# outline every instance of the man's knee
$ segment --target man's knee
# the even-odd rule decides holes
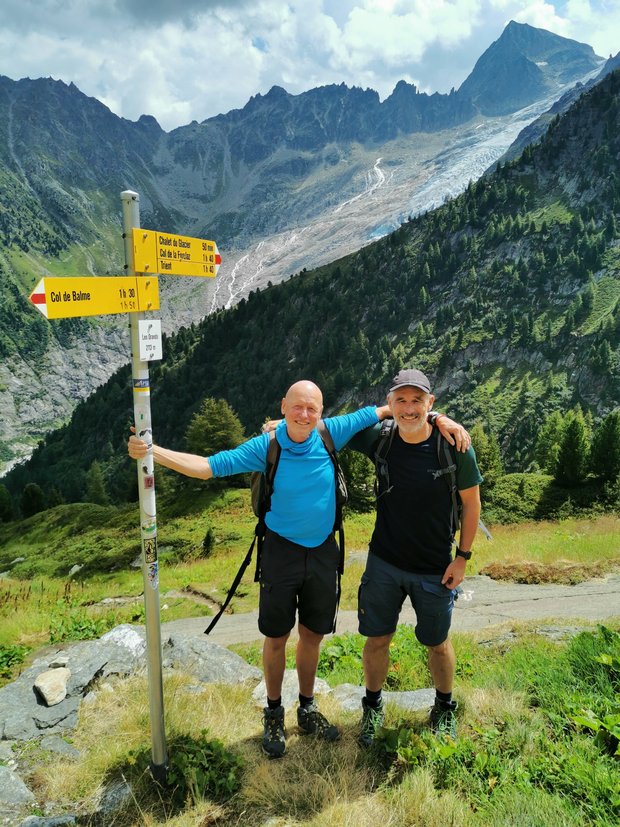
[[[291,633],[286,633],[288,634],[282,636],[276,637],[265,637],[263,647],[264,651],[276,652],[279,651],[285,647]]]
[[[447,639],[439,644],[431,646],[427,645],[427,649],[429,654],[435,654],[441,656],[448,655],[452,649],[452,645],[449,639]]]
[[[318,633],[314,632],[301,623],[299,623],[298,628],[299,636],[300,640],[307,644],[319,645],[323,639],[324,635],[322,633]]]
[[[368,656],[378,655],[386,652],[389,648],[390,643],[393,637],[393,633],[388,635],[376,636],[371,636],[367,637],[364,647],[364,653]]]

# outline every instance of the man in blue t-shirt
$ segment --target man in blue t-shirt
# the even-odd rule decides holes
[[[302,730],[334,742],[340,733],[318,710],[314,701],[314,687],[321,639],[332,630],[337,607],[339,551],[333,532],[336,505],[334,465],[317,430],[323,409],[321,390],[313,382],[301,381],[291,386],[280,405],[284,420],[276,427],[276,437],[281,449],[271,500],[271,507],[265,518],[267,530],[262,553],[259,607],[259,630],[264,636],[263,663],[267,694],[267,706],[264,711],[263,751],[270,757],[281,757],[285,751],[284,708],[281,703],[281,690],[285,668],[285,647],[298,615],[299,636],[296,657],[299,686],[298,724]],[[222,451],[208,458],[152,446],[154,462],[188,476],[205,479],[255,471],[265,471],[269,439],[269,433],[263,433],[232,450]],[[324,419],[336,450],[343,447],[355,433],[376,423],[390,412],[388,406],[377,408],[368,406],[350,414]],[[144,457],[148,449],[147,443],[132,435],[127,446],[133,460]]]
[[[402,370],[394,379],[387,398],[394,420],[395,431],[386,456],[388,481],[379,487],[375,525],[370,544],[367,565],[360,585],[358,609],[359,632],[367,638],[363,653],[366,694],[362,701],[363,712],[360,744],[370,746],[384,717],[382,689],[389,667],[389,646],[396,629],[401,606],[408,595],[416,613],[416,637],[428,649],[428,662],[436,693],[430,721],[433,731],[456,736],[456,704],[452,699],[456,655],[448,636],[456,590],[464,578],[480,515],[479,485],[482,480],[472,448],[454,454],[457,486],[462,504],[459,543],[453,560],[452,498],[439,459],[435,426],[427,420],[434,401],[428,378],[418,370]],[[360,433],[351,441],[350,446],[374,459],[381,426],[376,425]]]

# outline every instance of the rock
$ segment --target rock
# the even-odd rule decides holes
[[[29,804],[35,802],[35,797],[17,774],[7,767],[0,765],[0,804],[17,805]]]
[[[80,571],[83,567],[83,565],[78,564],[74,564],[68,573],[68,577],[72,577]]]
[[[48,817],[34,816],[30,816],[23,820],[17,827],[65,827],[65,825],[73,825],[77,823],[75,817],[71,815],[64,815],[62,816]]]
[[[17,564],[25,561],[27,559],[24,557],[17,557],[8,564],[11,566],[13,566]]]
[[[284,676],[282,687],[282,703],[285,708],[292,708],[298,703],[299,687],[297,674],[295,670],[286,670]],[[262,708],[266,703],[266,686],[264,678],[257,686],[253,692],[252,697],[256,704]],[[316,678],[314,690],[315,695],[326,694],[333,692],[328,684],[320,678]]]
[[[121,625],[95,641],[82,641],[67,647],[63,654],[71,674],[67,683],[67,696],[60,702],[49,708],[42,702],[33,689],[33,684],[41,672],[49,669],[50,662],[43,657],[37,660],[12,683],[0,688],[0,739],[13,739],[26,740],[40,736],[44,730],[47,734],[60,733],[74,728],[82,696],[88,693],[95,682],[110,675],[127,676],[144,669],[146,646],[144,632],[128,625]],[[50,660],[55,663],[57,654]]]
[[[534,630],[536,634],[543,636],[555,641],[562,641],[575,636],[583,632],[586,627],[582,626],[540,626]]]
[[[80,753],[72,745],[68,743],[61,737],[53,734],[42,739],[39,746],[46,751],[53,752],[66,757],[77,760],[80,756]]]
[[[426,711],[433,705],[435,698],[435,689],[419,689],[417,690],[394,692],[384,691],[383,695],[385,702],[409,711]],[[364,688],[350,684],[341,684],[332,691],[332,697],[337,700],[345,711],[361,711],[361,702],[365,692]]]
[[[67,683],[71,675],[70,669],[64,667],[51,669],[46,671],[37,676],[33,685],[35,690],[49,708],[50,707],[62,702],[65,698],[67,694]]]
[[[113,782],[104,788],[99,798],[99,800],[95,808],[95,813],[101,817],[111,814],[120,809],[125,805],[132,796],[131,786],[124,780],[119,780]]]
[[[10,762],[14,761],[13,744],[17,742],[9,741],[0,741],[0,762],[7,764]]]
[[[249,665],[241,657],[222,646],[201,638],[191,638],[179,636],[170,636],[163,645],[163,667],[181,670],[189,673],[200,681],[207,683],[234,684],[248,680],[260,680],[262,673],[258,668]]]

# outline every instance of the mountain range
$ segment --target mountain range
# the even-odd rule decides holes
[[[335,262],[250,294],[228,310],[220,310],[166,340],[164,361],[153,366],[151,379],[154,434],[158,443],[184,449],[187,426],[205,398],[225,399],[236,410],[249,434],[258,428],[265,416],[278,416],[281,392],[299,376],[313,378],[324,390],[327,414],[382,400],[391,377],[404,365],[415,365],[431,375],[440,406],[470,426],[477,421],[497,436],[508,472],[534,468],[536,438],[548,415],[581,406],[590,426],[620,406],[620,70],[616,70],[579,97],[564,114],[555,116],[539,144],[527,146],[518,159],[504,163],[437,209],[408,220],[396,231]],[[15,498],[29,482],[70,501],[82,499],[93,462],[100,464],[110,496],[122,501],[135,486],[135,470],[126,458],[125,440],[131,415],[131,385],[128,367],[123,367],[74,411],[69,424],[47,436],[27,463],[12,470],[4,480]]]
[[[374,91],[332,85],[294,96],[277,87],[252,98],[243,108],[165,133],[150,115],[131,123],[112,114],[104,105],[57,80],[0,80],[0,244],[0,403],[5,414],[0,435],[0,461],[7,466],[30,451],[34,441],[67,419],[75,403],[104,381],[129,355],[123,318],[51,322],[38,318],[25,298],[39,276],[122,273],[118,193],[130,187],[141,194],[142,226],[216,239],[225,259],[216,284],[183,279],[163,285],[163,320],[168,333],[222,306],[232,306],[252,290],[358,249],[407,221],[409,216],[439,205],[447,195],[456,195],[499,157],[523,128],[577,81],[585,83],[602,70],[604,61],[588,46],[512,22],[482,56],[460,89],[447,95],[421,93],[414,86],[401,81],[384,102]]]

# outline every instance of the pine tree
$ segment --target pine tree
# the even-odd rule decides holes
[[[590,446],[588,437],[586,424],[580,408],[568,415],[562,441],[560,448],[555,476],[556,481],[563,485],[571,486],[580,484],[587,476],[589,465]]]
[[[594,433],[592,444],[591,459],[591,471],[597,477],[607,481],[615,480],[620,474],[620,409],[610,413],[600,424]]]
[[[101,467],[99,462],[95,460],[91,465],[87,474],[86,485],[85,501],[101,505],[109,505],[110,499],[106,487]]]
[[[216,399],[209,397],[204,399],[199,409],[192,417],[185,433],[185,442],[188,450],[192,453],[204,456],[209,456],[219,451],[235,448],[244,441],[244,429],[239,419],[234,411],[224,399]]]
[[[564,433],[564,419],[558,411],[555,411],[547,417],[539,432],[535,448],[535,458],[543,471],[549,474],[555,475],[559,455]]]
[[[45,502],[43,492],[40,486],[35,483],[28,483],[23,490],[20,503],[21,512],[25,519],[45,509]]]
[[[10,522],[13,518],[13,505],[11,496],[6,486],[0,483],[0,522]]]
[[[471,431],[472,445],[474,449],[479,467],[484,480],[482,487],[483,492],[493,487],[497,481],[504,473],[499,442],[492,431],[486,432],[484,427],[481,422],[476,422]]]

